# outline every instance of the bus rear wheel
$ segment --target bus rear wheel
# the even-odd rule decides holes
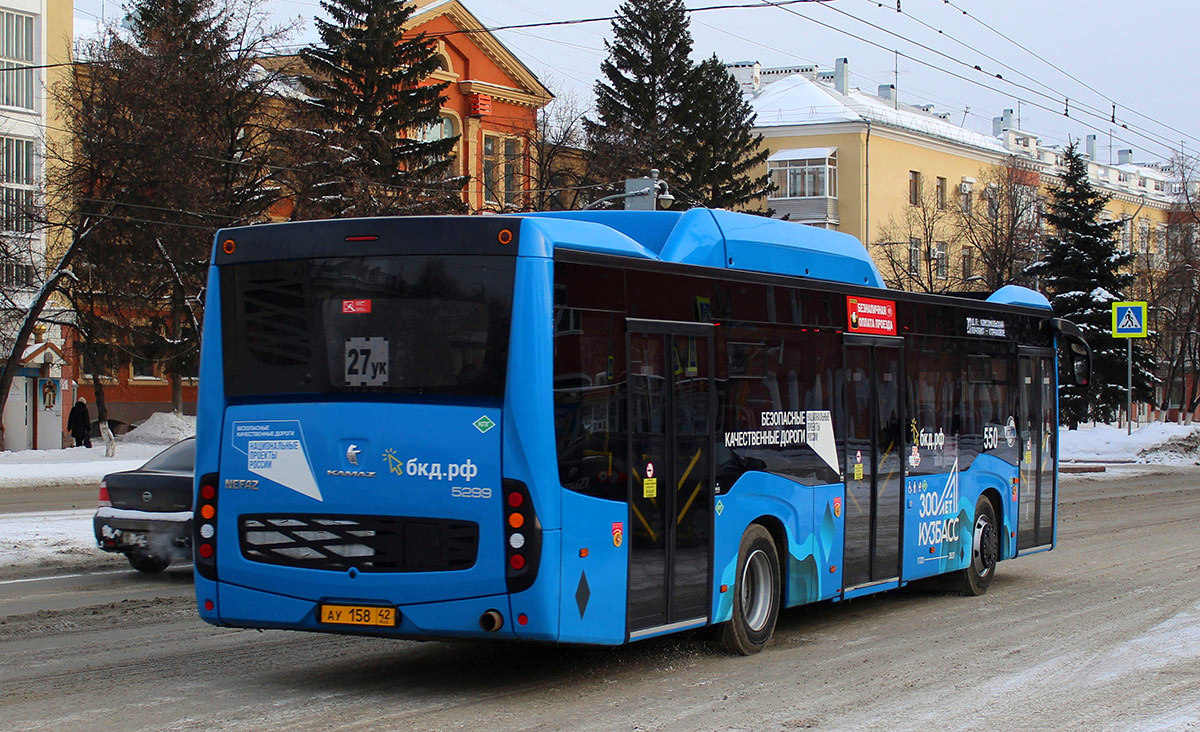
[[[986,496],[980,496],[975,507],[975,521],[972,533],[971,560],[967,568],[961,571],[962,580],[961,593],[966,596],[980,596],[986,593],[995,576],[999,552],[999,537],[994,507]]]
[[[748,656],[761,651],[772,636],[778,616],[781,595],[779,562],[775,544],[769,532],[762,525],[754,524],[747,528],[739,547],[737,569],[733,598],[732,619],[726,623],[722,635],[723,644],[731,652]]]

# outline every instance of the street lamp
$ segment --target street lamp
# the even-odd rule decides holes
[[[585,205],[581,210],[591,209],[604,202],[621,199],[625,200],[625,210],[657,210],[658,203],[662,203],[665,208],[669,208],[675,199],[671,194],[667,182],[659,179],[659,169],[651,169],[649,178],[634,178],[625,180],[625,192],[600,198]]]

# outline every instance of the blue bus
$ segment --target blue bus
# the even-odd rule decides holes
[[[1000,561],[1053,548],[1056,528],[1058,374],[1085,384],[1091,357],[1077,327],[1054,316],[1042,294],[1012,285],[979,299],[888,291],[862,243],[849,235],[745,214],[695,208],[685,212],[575,212],[476,217],[408,217],[311,221],[225,229],[215,238],[201,360],[194,530],[196,593],[200,615],[211,624],[419,638],[468,637],[614,645],[715,624],[734,653],[754,654],[769,641],[781,608],[871,595],[944,574],[970,595],[985,593]]]

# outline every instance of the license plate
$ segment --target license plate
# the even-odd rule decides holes
[[[319,619],[321,623],[329,624],[386,627],[395,627],[397,623],[397,610],[393,607],[329,604],[321,604],[319,608]]]
[[[146,534],[127,531],[122,531],[119,538],[121,546],[129,546],[141,548],[147,547],[149,543]]]

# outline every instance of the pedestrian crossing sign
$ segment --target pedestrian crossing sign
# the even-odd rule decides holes
[[[1147,338],[1147,302],[1113,302],[1112,307],[1112,337],[1117,338]]]

